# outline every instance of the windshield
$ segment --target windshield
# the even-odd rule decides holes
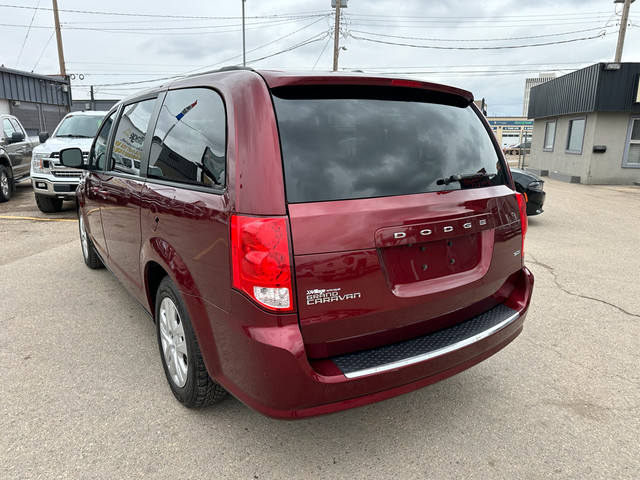
[[[70,137],[93,138],[97,132],[103,118],[99,116],[78,115],[74,115],[65,118],[58,127],[54,135],[56,137]]]
[[[328,99],[325,91],[322,98],[302,98],[276,92],[274,101],[279,127],[286,183],[287,200],[291,203],[352,199],[412,194],[469,188],[478,188],[506,183],[498,154],[489,133],[472,107],[420,101],[398,100],[386,94],[387,98],[344,98],[343,92]],[[455,175],[462,175],[465,180],[473,174],[473,181],[442,181]]]

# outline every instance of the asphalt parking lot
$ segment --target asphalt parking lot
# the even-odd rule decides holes
[[[2,396],[0,422],[0,478],[117,478],[342,479],[346,478],[583,479],[640,479],[640,187],[570,185],[547,179],[545,213],[530,219],[525,261],[536,276],[533,302],[522,334],[508,347],[480,365],[433,386],[377,404],[332,415],[299,421],[275,421],[257,414],[232,397],[211,408],[195,411],[184,408],[171,395],[162,371],[152,322],[106,270],[90,271],[82,260],[73,203],[66,203],[63,212],[49,216],[38,212],[29,183],[23,181],[11,202],[0,204],[0,292]]]

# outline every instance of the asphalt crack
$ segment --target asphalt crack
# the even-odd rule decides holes
[[[528,254],[528,258],[531,263],[547,270],[552,276],[555,284],[560,290],[568,295],[580,298],[582,299],[594,301],[611,307],[630,317],[640,318],[640,315],[630,312],[619,306],[601,299],[573,292],[562,285],[558,280],[558,278],[554,268],[537,260],[530,254]]]

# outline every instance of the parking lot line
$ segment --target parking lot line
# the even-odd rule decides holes
[[[0,215],[0,219],[17,220],[31,220],[35,221],[56,222],[77,222],[77,219],[71,219],[49,218],[28,217],[20,216],[10,216]]]

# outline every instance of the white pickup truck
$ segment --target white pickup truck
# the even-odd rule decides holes
[[[82,170],[70,169],[59,164],[59,153],[62,148],[76,147],[82,150],[84,158],[86,158],[94,137],[106,113],[102,111],[86,111],[84,112],[74,112],[65,116],[56,128],[51,137],[45,132],[40,133],[41,144],[33,150],[31,165],[31,179],[37,205],[40,210],[45,213],[51,213],[60,211],[64,200],[73,200]]]

